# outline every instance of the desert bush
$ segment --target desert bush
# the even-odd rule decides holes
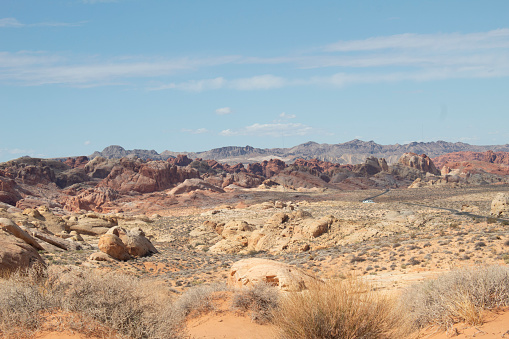
[[[343,280],[313,285],[307,290],[300,293],[294,293],[286,295],[281,299],[281,304],[278,310],[274,315],[274,322],[279,329],[281,338],[343,338],[347,339],[360,338],[399,338],[408,337],[406,323],[401,312],[397,312],[394,300],[388,296],[374,291],[372,286],[357,279],[350,278]]]
[[[478,325],[483,322],[482,315],[483,310],[505,306],[509,306],[509,268],[500,266],[493,266],[485,268],[474,268],[458,270],[442,275],[436,279],[427,281],[409,288],[402,297],[402,304],[411,318],[415,327],[420,328],[431,326],[436,326],[442,328],[449,328],[458,321],[463,321],[473,325]]]
[[[72,327],[59,329],[83,330],[91,322],[102,324],[118,334],[132,338],[177,338],[182,335],[183,319],[181,315],[173,306],[168,293],[163,286],[152,281],[146,281],[130,276],[122,274],[56,266],[50,266],[46,272],[33,278],[28,274],[12,274],[8,279],[0,280],[0,334],[12,337],[14,332],[23,333],[21,337],[27,337],[39,328],[45,317],[50,317],[56,313],[66,314],[64,318],[72,317],[73,321],[66,323]]]
[[[51,308],[51,302],[38,287],[34,282],[32,275],[33,271],[27,272],[16,272],[4,280],[0,280],[0,335],[3,337],[26,337],[39,328],[41,321],[40,313],[45,310]]]
[[[280,299],[280,292],[272,286],[268,284],[261,283],[253,286],[254,287],[236,290],[233,295],[232,300],[231,308],[250,312],[251,319],[257,323],[262,324],[271,322],[273,318],[273,312],[278,308]]]
[[[204,285],[200,285],[189,289],[185,292],[175,301],[174,306],[175,310],[184,316],[189,315],[192,311],[198,314],[210,311],[214,309],[213,299],[216,292],[220,292],[227,291],[227,286],[223,283],[215,283],[217,284]]]

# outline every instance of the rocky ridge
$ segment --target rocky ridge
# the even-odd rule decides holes
[[[90,155],[90,159],[100,156],[105,158],[138,157],[143,159],[164,160],[175,157],[181,154],[185,154],[190,158],[199,158],[229,163],[252,163],[277,158],[286,162],[291,163],[300,158],[307,160],[314,159],[341,164],[362,164],[367,157],[372,156],[379,158],[385,158],[390,165],[396,163],[401,155],[409,152],[419,154],[426,154],[432,158],[448,153],[465,151],[476,152],[496,151],[503,152],[509,152],[509,144],[503,145],[477,146],[459,142],[454,143],[442,141],[430,142],[412,142],[407,144],[381,145],[374,142],[355,139],[349,142],[334,144],[320,144],[312,141],[289,148],[278,148],[264,149],[247,146],[243,147],[235,146],[223,147],[201,152],[175,152],[166,150],[160,154],[153,150],[126,150],[118,145],[106,147],[101,153],[97,151]]]

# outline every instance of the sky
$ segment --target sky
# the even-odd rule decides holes
[[[120,145],[125,148],[182,151],[203,151],[223,146],[290,147],[309,141],[333,144],[358,139],[386,144],[441,140],[482,145],[509,144],[509,1],[438,0],[332,1],[259,0],[255,1],[189,0],[0,0],[0,162],[27,155],[34,157],[60,157],[90,154],[111,145]]]

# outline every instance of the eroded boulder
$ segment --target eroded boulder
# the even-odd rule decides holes
[[[32,246],[17,238],[13,235],[2,230],[0,233],[0,273],[11,273],[21,269],[27,269],[36,266],[45,266],[44,262],[37,251]]]
[[[498,217],[505,217],[509,216],[509,193],[500,193],[496,195],[491,204],[491,215]]]
[[[114,234],[103,234],[99,239],[98,247],[101,251],[118,260],[123,261],[129,260],[131,257],[129,254],[126,246],[118,236]]]
[[[290,265],[272,260],[256,258],[250,258],[238,261],[233,264],[230,270],[227,280],[227,285],[238,288],[249,287],[261,283],[266,283],[274,286],[283,291],[290,292],[298,292],[307,289],[310,284],[319,282],[319,280],[299,269]]]

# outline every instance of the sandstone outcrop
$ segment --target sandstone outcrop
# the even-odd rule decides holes
[[[120,193],[126,194],[131,192],[148,193],[164,190],[169,188],[188,179],[195,178],[199,178],[199,173],[194,169],[185,167],[173,166],[167,162],[162,162],[152,161],[145,163],[139,160],[133,160],[124,158],[120,160],[120,165],[115,166],[106,178],[101,181],[98,187],[108,187],[113,189]]]
[[[227,284],[232,287],[240,288],[253,286],[260,283],[265,283],[276,287],[282,291],[289,292],[299,292],[307,289],[310,285],[318,282],[319,280],[299,269],[284,263],[266,259],[250,258],[238,261],[233,264],[230,270],[227,280]]]
[[[45,266],[44,262],[35,248],[7,232],[0,230],[0,272],[7,273],[14,272],[21,269],[25,269],[37,266]]]
[[[182,194],[187,193],[198,190],[207,190],[220,193],[224,193],[223,189],[208,183],[202,179],[196,178],[191,179],[187,179],[183,182],[177,186],[170,190],[169,194],[174,195]]]
[[[17,186],[15,180],[8,178],[3,176],[0,170],[0,202],[9,204],[14,206],[22,197],[20,193],[16,190]]]
[[[120,238],[120,239],[125,246],[127,251],[131,256],[136,257],[142,257],[158,253],[157,249],[153,245],[145,236],[145,234],[142,229],[137,227],[127,230],[117,226],[118,227],[113,227],[106,233],[115,235]]]
[[[69,221],[70,225],[70,230],[75,231],[80,234],[91,235],[101,235],[107,233],[110,228],[118,225],[118,222],[116,218],[98,214],[89,213],[87,214],[81,215],[78,217],[74,217]]]
[[[491,215],[498,217],[509,217],[509,193],[498,193],[492,201],[491,206]]]
[[[432,161],[428,156],[424,154],[420,155],[413,153],[405,153],[399,158],[398,163],[408,167],[416,169],[422,172],[426,172],[435,175],[440,175],[440,173],[435,166]]]
[[[116,200],[119,196],[118,192],[110,188],[106,187],[96,187],[83,190],[76,194],[76,192],[68,191],[69,196],[64,196],[61,200],[62,204],[66,210],[74,212],[79,212],[83,210],[88,211],[92,211],[101,212],[103,205]]]
[[[122,261],[130,260],[131,256],[129,254],[126,246],[118,236],[113,234],[103,234],[99,239],[98,248],[103,252],[107,254],[113,258]]]
[[[112,159],[108,159],[98,156],[100,157],[96,157],[87,163],[84,167],[85,171],[91,178],[95,178],[102,179],[106,178],[114,167],[119,164],[119,160]]]
[[[128,260],[132,257],[141,257],[159,253],[153,245],[145,236],[145,234],[141,229],[136,227],[129,230],[116,226],[109,229],[107,233],[102,235],[99,239],[99,247],[100,251],[117,260],[124,261]],[[103,261],[109,258],[99,254],[95,254],[88,259],[92,260]]]
[[[495,152],[491,151],[483,152],[467,152],[457,152],[444,154],[432,159],[435,164],[438,168],[441,168],[449,163],[470,162],[474,161],[478,161],[485,162],[493,164],[509,165],[509,152]]]
[[[187,166],[193,162],[194,161],[186,156],[188,155],[180,154],[174,158],[170,158],[166,161],[169,161],[167,162],[174,166]]]
[[[31,236],[26,232],[22,229],[11,220],[6,218],[0,218],[0,228],[5,232],[9,233],[19,239],[23,241],[37,250],[44,250],[44,248]]]

